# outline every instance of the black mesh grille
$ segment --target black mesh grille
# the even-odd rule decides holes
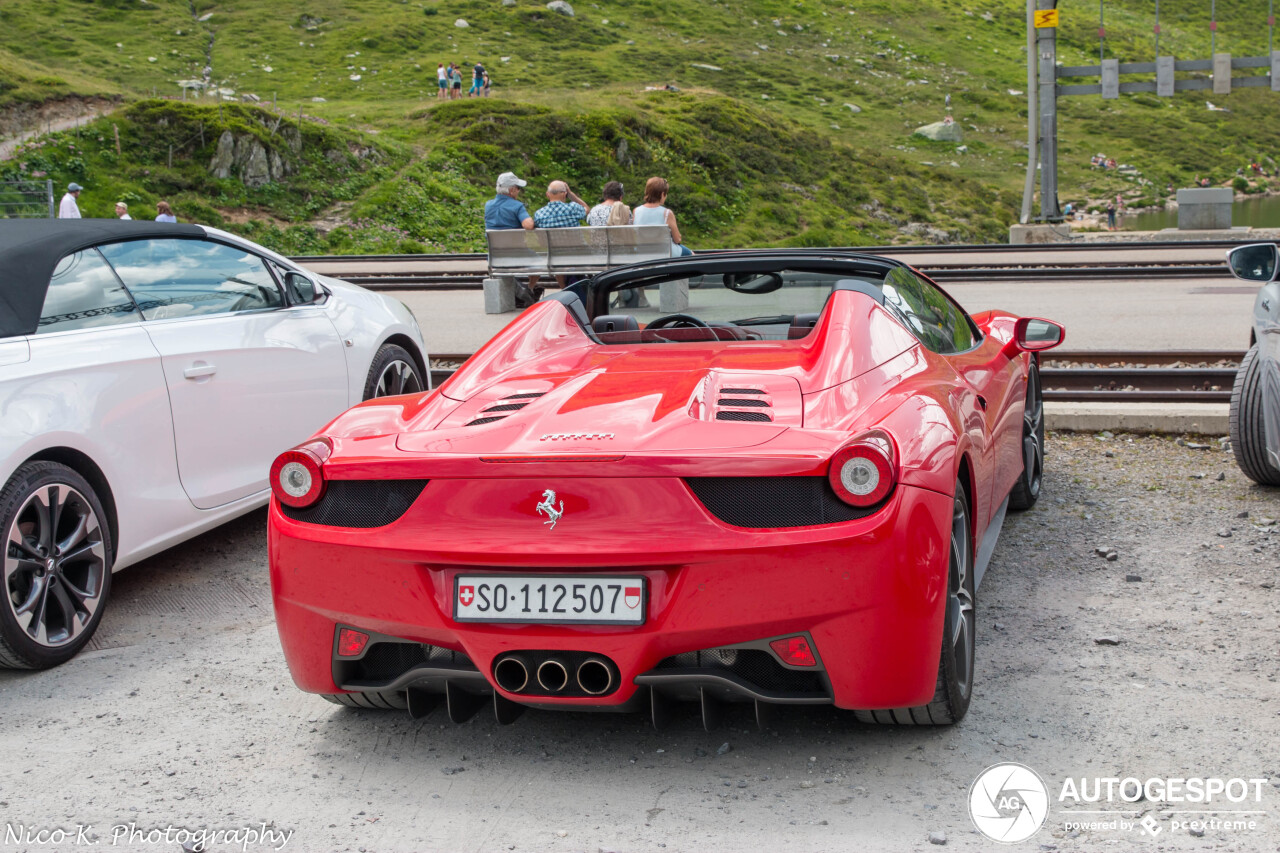
[[[761,389],[737,388],[727,388],[720,388],[720,393],[725,394],[765,394],[765,391]]]
[[[716,416],[716,419],[726,421],[739,421],[770,422],[771,418],[767,413],[759,412],[719,411]]]
[[[363,657],[353,661],[345,661],[339,658],[336,662],[349,667],[343,681],[390,682],[415,666],[426,665],[475,670],[475,666],[465,654],[447,649],[424,644],[405,642],[378,642],[370,645]]]
[[[529,404],[526,402],[522,402],[518,403],[509,403],[490,407],[484,410],[486,414],[494,412],[514,411],[519,410]]]
[[[845,503],[836,496],[825,477],[718,477],[686,478],[686,482],[705,507],[723,522],[740,527],[773,528],[809,526],[849,521],[865,517],[877,511],[883,504],[867,508],[856,508]]]
[[[546,392],[526,392],[506,396],[501,399],[507,400],[520,399],[536,398],[544,395]]]
[[[387,525],[401,518],[425,488],[427,480],[334,480],[328,482],[325,492],[319,502],[307,508],[296,508],[281,504],[282,513],[293,520],[316,525],[353,528],[372,528]]]
[[[669,657],[659,662],[656,670],[704,669],[729,671],[762,690],[775,693],[812,694],[826,695],[827,691],[821,674],[816,671],[795,670],[784,667],[768,652],[758,649],[712,649]]]
[[[723,406],[762,407],[770,407],[770,403],[762,399],[746,398],[742,399],[736,398],[722,398],[718,399],[718,405]]]
[[[472,426],[481,425],[500,420],[506,417],[506,415],[500,415],[498,416],[478,418],[467,423],[466,426]]]

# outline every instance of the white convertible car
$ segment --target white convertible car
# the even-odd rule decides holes
[[[356,402],[377,396],[421,391],[429,385],[428,357],[417,322],[399,301],[301,270],[287,259],[230,234],[198,226],[107,220],[0,221],[0,531],[6,538],[3,571],[5,602],[0,605],[0,666],[41,668],[63,663],[87,643],[102,617],[113,572],[266,503],[270,462]]]

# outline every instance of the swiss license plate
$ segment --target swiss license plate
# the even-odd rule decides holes
[[[561,575],[460,575],[455,578],[454,619],[458,621],[487,622],[518,622],[640,625],[645,622],[646,586],[644,577]]]

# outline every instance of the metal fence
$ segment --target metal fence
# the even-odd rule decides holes
[[[53,218],[55,214],[55,204],[52,180],[36,181],[0,181],[0,218]]]

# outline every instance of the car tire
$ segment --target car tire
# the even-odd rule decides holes
[[[70,660],[90,641],[100,622],[110,593],[113,548],[106,514],[93,488],[79,473],[62,464],[38,460],[22,465],[0,491],[0,531],[5,537],[6,549],[3,558],[4,602],[0,602],[0,667],[43,670]]]
[[[968,496],[962,484],[957,481],[953,506],[952,527],[947,601],[944,613],[943,635],[934,696],[927,705],[905,708],[853,712],[860,722],[875,724],[917,725],[947,725],[959,722],[967,712],[972,694],[975,653],[976,617],[974,578],[974,553]]]
[[[322,694],[323,698],[334,704],[352,708],[378,710],[407,710],[407,697],[403,691],[389,691],[387,692],[364,692],[333,694]]]
[[[1009,508],[1015,510],[1029,510],[1037,501],[1041,491],[1044,467],[1045,426],[1043,393],[1037,364],[1033,360],[1029,368],[1022,429],[1023,471],[1009,495]]]
[[[1233,453],[1238,466],[1245,475],[1261,485],[1280,486],[1280,470],[1271,464],[1267,454],[1263,406],[1262,364],[1259,347],[1255,344],[1247,351],[1237,371],[1230,400],[1229,432]]]
[[[365,384],[362,400],[370,400],[378,397],[421,393],[426,386],[416,361],[408,351],[399,345],[387,343],[380,348],[373,359]]]

